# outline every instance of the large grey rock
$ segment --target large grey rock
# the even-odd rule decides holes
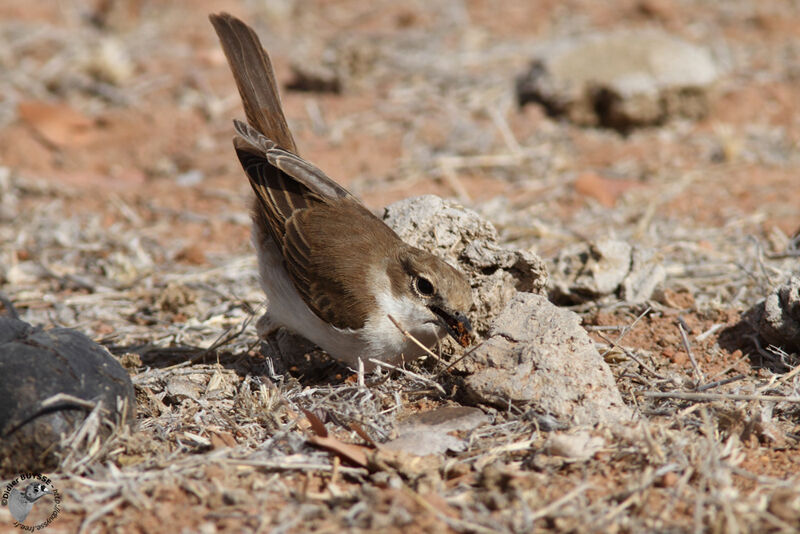
[[[399,201],[386,208],[383,219],[402,239],[408,243],[438,255],[467,274],[471,282],[477,307],[469,316],[479,334],[485,333],[489,325],[517,292],[544,294],[548,279],[545,264],[536,254],[523,249],[511,249],[500,246],[498,233],[492,224],[473,211],[433,195],[428,195]]]
[[[517,79],[518,99],[521,105],[531,101],[542,103],[552,114],[565,116],[573,122],[584,125],[600,125],[624,130],[635,126],[661,123],[673,115],[699,119],[708,112],[707,91],[718,76],[718,71],[708,51],[670,35],[652,30],[614,32],[561,40],[543,45],[534,58],[530,70]]]
[[[67,328],[57,328],[45,331],[14,318],[0,317],[0,399],[0,472],[9,475],[27,471],[47,471],[57,467],[62,456],[61,441],[81,425],[90,411],[90,404],[102,403],[102,416],[115,423],[131,422],[135,420],[135,397],[132,383],[126,371],[106,350],[81,333]],[[101,425],[101,431],[109,430],[105,425]]]
[[[792,277],[785,283],[776,288],[762,301],[748,311],[746,318],[753,326],[761,337],[769,343],[791,352],[800,352],[800,277]]]
[[[549,413],[563,421],[579,425],[594,424],[629,419],[632,413],[623,402],[609,367],[597,351],[587,333],[580,325],[580,319],[575,313],[555,306],[542,296],[524,293],[520,293],[514,297],[503,312],[495,320],[486,339],[465,362],[465,370],[471,374],[465,380],[468,392],[476,401],[504,407],[511,403]]]

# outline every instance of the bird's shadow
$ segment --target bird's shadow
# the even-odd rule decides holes
[[[236,373],[239,377],[257,376],[276,381],[294,379],[306,386],[338,385],[354,373],[310,342],[301,337],[281,329],[266,341],[257,339],[244,346],[238,342],[235,347],[230,343],[237,334],[219,340],[207,348],[183,344],[167,347],[145,344],[122,345],[104,343],[105,347],[128,367],[159,369],[180,366],[217,364]],[[132,354],[136,354],[141,362],[125,362]]]

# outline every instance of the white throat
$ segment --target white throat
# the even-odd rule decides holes
[[[446,332],[437,321],[433,313],[419,300],[407,295],[395,296],[390,289],[390,283],[386,274],[382,273],[373,279],[373,286],[376,290],[375,298],[378,309],[367,321],[363,330],[362,337],[367,343],[376,349],[381,348],[404,355],[407,361],[418,357],[425,352],[405,336],[389,318],[390,316],[405,330],[427,347],[432,347]]]

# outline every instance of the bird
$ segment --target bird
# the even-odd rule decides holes
[[[338,361],[356,370],[360,362],[368,372],[376,367],[372,360],[394,364],[415,359],[426,353],[397,326],[429,348],[449,333],[462,347],[470,344],[472,327],[467,315],[474,303],[470,283],[465,274],[433,254],[407,244],[347,190],[307,160],[301,158],[283,112],[272,64],[255,31],[236,16],[221,13],[209,15],[226,57],[241,98],[247,122],[234,119],[234,150],[254,192],[251,238],[257,253],[261,286],[267,298],[267,309],[256,325],[259,337],[266,339],[281,327],[308,339]]]
[[[8,503],[9,511],[16,521],[20,523],[24,522],[36,502],[45,495],[53,495],[52,490],[46,485],[40,482],[33,482],[27,485],[25,489],[21,491],[17,487],[12,488],[9,494]]]

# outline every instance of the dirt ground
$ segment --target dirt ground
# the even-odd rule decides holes
[[[798,268],[797,257],[785,253],[800,228],[800,3],[682,0],[493,2],[478,0],[427,2],[289,0],[91,1],[6,0],[0,8],[0,287],[29,323],[74,327],[110,349],[130,371],[139,403],[136,423],[51,477],[64,495],[63,510],[47,532],[356,532],[793,532],[800,523],[799,403],[721,398],[711,402],[647,396],[648,391],[694,391],[699,373],[707,384],[728,379],[706,393],[798,396],[797,357],[759,346],[735,328],[741,314]],[[456,199],[492,220],[508,245],[532,250],[550,264],[567,245],[609,236],[655,249],[668,275],[650,303],[632,306],[611,298],[575,306],[612,369],[635,420],[626,426],[590,429],[604,444],[586,459],[545,454],[547,435],[526,410],[482,406],[495,422],[470,434],[468,450],[433,459],[406,459],[368,469],[306,443],[312,431],[301,410],[319,413],[341,442],[365,444],[348,425],[355,421],[376,440],[407,414],[462,401],[402,374],[363,389],[335,364],[271,381],[253,324],[263,305],[249,233],[249,186],[231,149],[232,119],[243,117],[235,86],[206,15],[226,10],[253,24],[271,54],[283,92],[284,107],[302,155],[361,198],[373,211],[402,198],[429,193]],[[709,49],[722,70],[707,117],[695,122],[678,119],[623,134],[551,118],[536,104],[517,107],[513,80],[528,67],[534,46],[550,38],[621,28],[658,27]],[[327,70],[336,90],[319,91],[296,67]],[[678,329],[685,323],[698,370],[693,367]]]

